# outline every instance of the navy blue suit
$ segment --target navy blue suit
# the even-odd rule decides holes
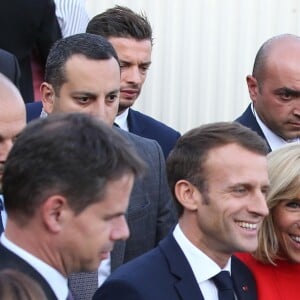
[[[251,104],[249,104],[247,108],[240,117],[238,117],[235,121],[253,130],[254,131],[265,140],[269,148],[270,153],[271,152],[271,148],[268,142],[259,125],[256,120],[255,116],[254,116],[251,108]]]
[[[93,300],[157,300],[204,300],[203,296],[188,262],[181,249],[171,233],[166,238],[162,240],[156,248],[124,265],[118,268],[104,283],[97,291],[94,296]],[[232,277],[236,294],[239,300],[257,300],[255,281],[249,269],[239,260],[233,256],[231,263]]]
[[[42,102],[40,101],[36,102],[34,102],[26,103],[26,117],[27,123],[35,119],[39,118],[42,110]]]
[[[129,110],[127,119],[129,131],[130,132],[143,137],[155,140],[158,142],[162,149],[166,159],[171,150],[172,150],[177,140],[180,136],[180,133],[171,128],[159,121],[140,112],[134,110],[130,108]]]

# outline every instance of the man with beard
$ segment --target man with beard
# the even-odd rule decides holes
[[[116,6],[94,17],[89,23],[86,32],[104,36],[109,40],[115,49],[120,60],[121,72],[121,80],[120,101],[118,113],[115,122],[123,129],[138,135],[148,138],[156,140],[162,148],[166,159],[179,137],[180,133],[160,122],[131,108],[139,96],[151,64],[151,56],[153,43],[152,30],[151,26],[146,16],[142,14],[137,14],[128,8],[120,6]]]

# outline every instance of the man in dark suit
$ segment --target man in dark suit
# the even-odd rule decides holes
[[[125,239],[130,235],[125,216],[134,179],[144,170],[144,164],[126,140],[108,126],[92,117],[78,113],[52,116],[33,122],[25,128],[16,141],[7,159],[3,179],[3,191],[8,218],[5,233],[1,236],[0,255],[0,269],[12,268],[27,274],[39,284],[49,299],[67,299],[68,293],[67,276],[75,272],[96,271],[100,262],[108,256],[116,240]]]
[[[2,177],[6,160],[9,152],[11,149],[16,138],[20,133],[26,125],[25,116],[25,105],[20,93],[14,84],[6,77],[0,73],[0,234],[2,233],[6,220],[6,214],[4,211],[3,199],[2,194]]]
[[[266,140],[269,146],[269,151],[275,150],[290,142],[299,142],[300,134],[300,71],[299,67],[300,61],[300,37],[289,34],[283,34],[272,38],[268,40],[262,45],[257,54],[254,63],[252,75],[247,75],[247,81],[249,93],[253,103],[249,105],[246,110],[236,121],[250,128],[255,131]]]
[[[19,88],[20,72],[20,70],[18,62],[15,56],[11,53],[2,49],[0,49],[0,73],[4,74],[4,75],[12,81],[17,88]]]
[[[144,83],[151,63],[152,43],[152,28],[146,17],[147,16],[137,14],[126,7],[117,6],[94,17],[89,23],[86,32],[101,35],[107,38],[112,44],[116,51],[120,61],[121,69],[121,87],[119,111],[115,122],[123,129],[138,135],[148,138],[156,140],[162,148],[166,159],[180,135],[180,133],[153,118],[132,109],[131,107],[139,96]]]
[[[35,101],[37,102],[26,103],[26,119],[27,123],[28,123],[37,118],[39,118],[42,116],[43,112],[43,106],[42,101]]]
[[[120,69],[115,50],[107,40],[100,36],[89,34],[78,34],[58,41],[51,50],[47,59],[45,81],[41,87],[44,111],[48,114],[54,114],[60,112],[80,112],[95,115],[112,127],[118,109],[120,85]],[[128,211],[126,216],[131,234],[127,241],[117,243],[108,260],[100,266],[100,283],[113,271],[122,264],[138,256],[155,247],[158,243],[169,231],[176,222],[176,216],[170,191],[167,182],[165,170],[165,162],[161,149],[156,141],[145,139],[115,127],[117,131],[133,144],[138,153],[147,164],[147,170],[145,176],[135,182],[130,199]],[[89,299],[90,295],[94,293],[98,285],[90,288],[86,287],[85,279],[88,275],[82,274],[74,276],[71,281],[79,280],[73,285],[76,299]],[[80,286],[79,290],[86,293],[80,296],[77,291]],[[98,274],[94,275],[98,282]]]
[[[223,122],[205,125],[194,129],[183,135],[177,142],[167,161],[167,170],[169,182],[178,207],[179,221],[173,232],[160,242],[158,247],[117,269],[98,290],[92,300],[115,300],[120,299],[127,300],[161,300],[170,299],[174,300],[225,299],[256,300],[256,288],[254,279],[247,267],[232,254],[237,251],[254,251],[258,245],[257,232],[264,216],[269,212],[266,203],[266,196],[269,186],[266,157],[267,147],[264,141],[254,132],[236,123],[227,123]],[[219,284],[220,276],[226,278],[228,283],[226,295]]]
[[[55,5],[53,0],[29,0],[25,1],[21,0],[16,0],[12,1],[0,1],[0,47],[12,53],[17,57],[21,70],[20,87],[21,93],[25,102],[29,102],[34,100],[31,66],[31,56],[34,48],[41,62],[42,66],[44,66],[49,50],[52,45],[57,39],[61,38],[61,34],[58,22],[55,13]]]

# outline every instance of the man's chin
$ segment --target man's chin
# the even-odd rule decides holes
[[[136,99],[132,99],[134,100],[124,100],[120,101],[118,111],[118,115],[125,111],[126,109],[131,107],[135,102]]]

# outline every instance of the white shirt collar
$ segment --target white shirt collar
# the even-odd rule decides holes
[[[5,233],[1,234],[1,243],[8,249],[24,260],[41,274],[48,283],[59,300],[64,300],[67,298],[69,289],[68,288],[67,278],[65,277],[55,269],[38,258],[34,256],[25,250],[21,248],[6,238]]]
[[[218,291],[215,285],[211,279],[214,275],[218,274],[221,270],[219,266],[199,249],[191,243],[181,230],[179,225],[177,224],[173,232],[173,236],[179,245],[189,263],[199,287],[203,296],[205,300],[213,300],[218,299]],[[223,270],[231,272],[231,257],[227,263]]]
[[[257,114],[253,105],[253,103],[251,103],[251,106],[253,114],[256,119],[256,120],[262,131],[267,140],[268,144],[269,144],[272,151],[282,147],[288,144],[293,143],[298,143],[300,142],[299,138],[296,138],[292,140],[287,141],[277,135],[266,126]]]
[[[127,119],[129,110],[129,108],[126,109],[126,110],[119,115],[117,115],[115,119],[115,123],[122,129],[126,131],[129,131]]]
[[[174,237],[178,244],[179,244],[191,267],[195,277],[198,283],[208,280],[220,272],[221,268],[210,258],[194,245],[189,241],[180,228],[179,224],[177,224],[173,232]],[[231,275],[231,258],[230,258],[223,270],[229,271]]]
[[[3,209],[4,210],[0,211],[0,216],[2,220],[2,224],[4,229],[5,230],[7,219],[7,212],[6,214],[4,199],[3,194],[0,194],[0,200],[2,203]]]

